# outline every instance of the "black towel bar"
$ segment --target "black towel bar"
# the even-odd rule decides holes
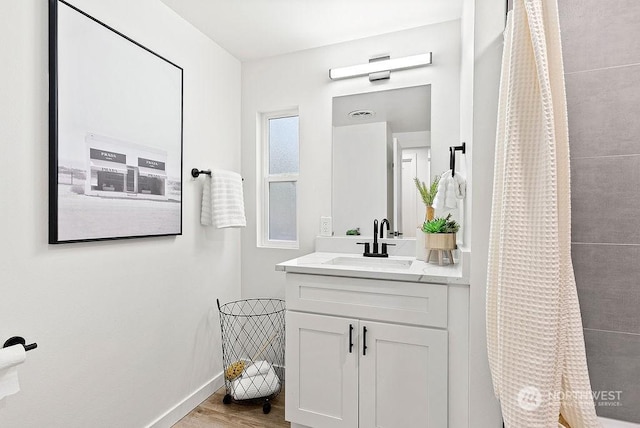
[[[205,174],[211,176],[211,170],[199,170],[198,168],[194,168],[191,170],[191,174],[193,178],[195,178],[199,177],[200,174]],[[244,178],[242,178],[242,181],[244,181]]]
[[[457,151],[461,151],[464,155],[466,152],[466,143],[464,142],[459,146],[450,146],[449,151],[450,149],[450,168],[452,173],[452,177],[455,176],[455,152]]]
[[[191,170],[191,174],[193,178],[197,178],[200,174],[205,174],[210,176],[211,174],[211,170],[199,170],[198,168],[194,168]]]

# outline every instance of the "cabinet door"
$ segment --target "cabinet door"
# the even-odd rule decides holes
[[[286,394],[285,418],[289,421],[315,428],[356,428],[358,423],[358,345],[357,341],[358,329],[358,320],[328,316],[300,313],[287,311],[286,318]],[[353,346],[350,350],[350,327],[354,327],[351,335]]]
[[[360,355],[359,428],[384,428],[405,427],[442,428],[447,426],[448,403],[447,392],[447,332],[443,330],[360,321],[361,345],[359,351]],[[366,353],[362,350],[366,344]]]

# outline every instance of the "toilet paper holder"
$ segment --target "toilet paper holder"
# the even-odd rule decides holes
[[[29,351],[33,349],[37,348],[37,343],[33,343],[28,345],[27,346],[26,341],[23,337],[15,336],[10,338],[4,343],[3,348],[5,348],[16,345],[23,345],[25,351]]]

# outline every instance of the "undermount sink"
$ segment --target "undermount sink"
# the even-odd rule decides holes
[[[363,267],[383,269],[409,269],[414,261],[410,260],[403,260],[383,258],[348,257],[337,257],[322,263],[339,266],[346,266]]]

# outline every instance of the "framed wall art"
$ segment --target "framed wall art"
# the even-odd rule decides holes
[[[49,116],[49,243],[60,243],[174,235],[182,234],[182,182],[183,72],[182,68],[104,23],[62,0],[49,0],[49,73],[50,79]]]

